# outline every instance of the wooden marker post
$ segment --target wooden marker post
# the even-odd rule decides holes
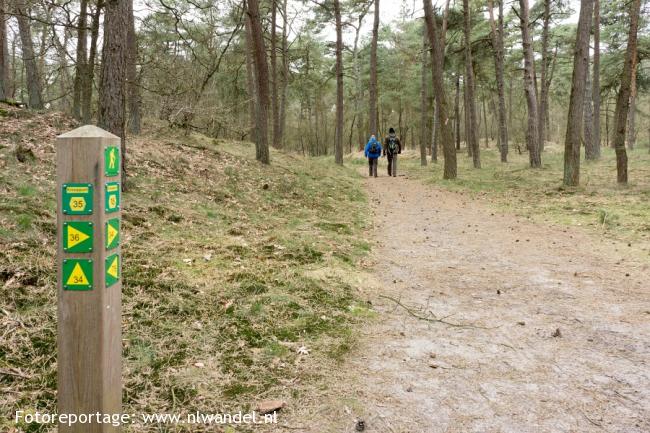
[[[95,126],[87,125],[57,137],[57,230],[58,246],[57,257],[58,301],[58,413],[79,416],[93,414],[92,423],[59,424],[59,433],[95,433],[118,432],[121,428],[97,420],[97,414],[121,414],[121,275],[120,232],[120,138]]]

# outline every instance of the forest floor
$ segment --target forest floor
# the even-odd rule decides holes
[[[123,412],[130,414],[234,413],[251,411],[263,400],[285,401],[287,413],[300,405],[354,345],[357,323],[364,323],[371,312],[359,296],[356,263],[367,256],[370,246],[363,235],[368,205],[361,179],[353,168],[335,166],[329,158],[305,158],[273,150],[271,166],[255,162],[253,144],[220,140],[168,128],[165,124],[148,124],[143,135],[128,140],[128,178],[122,217],[123,289]],[[52,432],[55,426],[13,423],[15,410],[54,413],[56,401],[56,337],[57,285],[55,267],[56,239],[55,136],[75,128],[75,122],[59,113],[38,113],[0,105],[0,432]],[[123,430],[129,432],[204,432],[203,427],[135,423]],[[250,426],[237,426],[237,432],[258,430]],[[222,427],[211,426],[206,431],[222,432]]]
[[[315,433],[353,431],[357,419],[364,420],[366,431],[399,433],[476,432],[488,433],[593,432],[647,433],[650,429],[650,303],[648,281],[650,262],[642,246],[605,237],[580,227],[515,215],[500,204],[472,192],[425,184],[409,175],[387,178],[383,159],[379,179],[366,179],[375,221],[371,236],[376,240],[371,267],[374,278],[366,283],[366,294],[380,318],[363,329],[361,341],[344,369],[332,373],[332,387],[313,408],[303,410],[301,430]]]

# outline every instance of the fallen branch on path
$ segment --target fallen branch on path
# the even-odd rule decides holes
[[[404,309],[409,315],[417,319],[433,323],[441,323],[453,327],[463,328],[486,329],[495,329],[499,327],[494,327],[490,328],[471,324],[461,324],[449,322],[441,318],[437,318],[436,316],[429,312],[432,317],[428,317],[422,316],[416,313],[410,308],[405,305],[399,300],[387,295],[379,295],[380,298],[388,299]]]

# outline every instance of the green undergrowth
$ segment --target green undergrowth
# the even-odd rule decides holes
[[[353,169],[336,167],[331,159],[307,159],[274,151],[270,167],[256,162],[252,144],[211,139],[198,135],[185,136],[160,127],[130,142],[127,168],[130,174],[123,200],[123,397],[125,413],[249,411],[259,399],[284,399],[295,406],[331,368],[335,368],[354,344],[354,323],[365,320],[368,312],[358,298],[359,275],[354,266],[371,248],[363,236],[367,203],[358,174]],[[18,409],[54,412],[56,383],[56,287],[54,261],[56,242],[53,137],[62,131],[54,129],[33,143],[35,161],[22,163],[15,159],[14,148],[24,138],[18,129],[10,140],[0,142],[3,168],[0,172],[0,323],[0,411],[4,416]],[[125,431],[193,431],[136,425]],[[49,431],[44,427],[21,425],[21,431]],[[0,431],[13,426],[12,420],[0,418]]]
[[[650,155],[646,146],[628,152],[629,164],[629,185],[620,187],[616,181],[616,168],[615,155],[612,149],[604,148],[602,159],[585,163],[583,154],[581,169],[581,185],[576,188],[562,186],[563,170],[563,148],[551,143],[542,155],[543,169],[529,169],[527,153],[519,155],[515,149],[511,149],[508,164],[501,164],[497,150],[493,143],[489,149],[481,148],[482,170],[473,169],[471,160],[464,151],[458,155],[458,179],[451,181],[442,180],[443,161],[424,167],[420,166],[419,156],[412,153],[402,160],[401,166],[409,175],[454,191],[469,192],[473,197],[483,199],[505,210],[537,220],[583,227],[595,232],[628,242],[635,242],[650,252]]]

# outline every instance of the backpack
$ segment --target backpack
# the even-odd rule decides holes
[[[397,141],[396,137],[392,136],[390,138],[389,136],[388,149],[391,154],[392,154],[396,153],[397,149]]]
[[[377,141],[373,141],[369,149],[369,153],[372,154],[376,154],[380,152],[379,147]]]

